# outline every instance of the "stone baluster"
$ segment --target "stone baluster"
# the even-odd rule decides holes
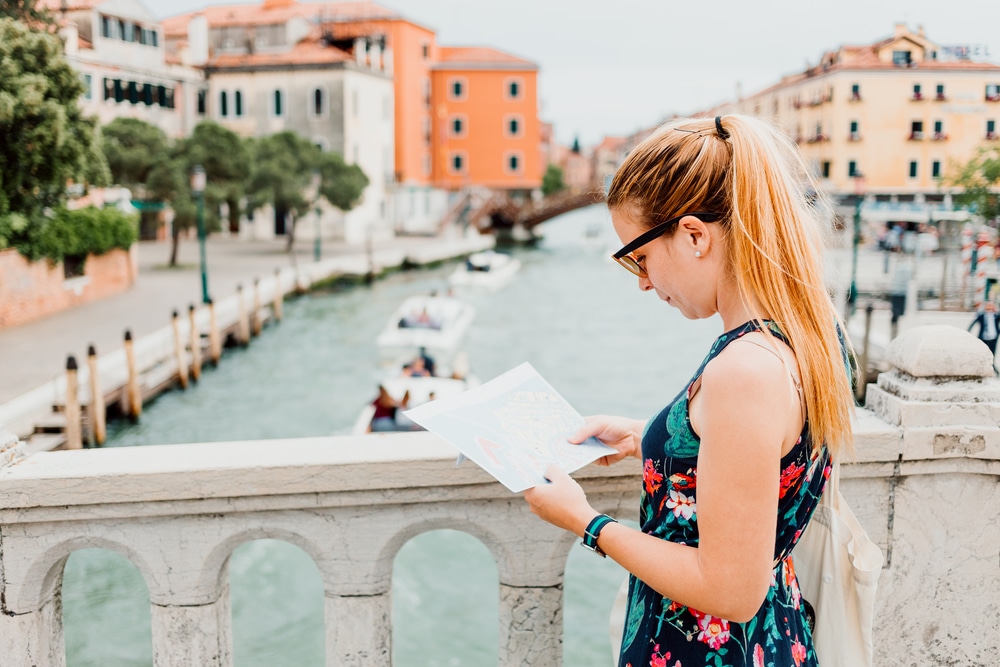
[[[389,591],[373,595],[349,595],[327,594],[325,599],[326,629],[325,637],[327,653],[326,664],[331,667],[365,667],[369,665],[391,665],[391,601]]]
[[[877,384],[869,387],[866,407],[900,433],[895,440],[883,440],[882,450],[895,441],[897,452],[883,451],[878,462],[861,450],[859,468],[875,466],[883,481],[881,498],[871,497],[860,503],[845,491],[871,534],[883,548],[887,560],[879,584],[875,633],[875,664],[957,664],[993,664],[1000,649],[1000,633],[982,630],[1000,625],[1000,611],[995,596],[1000,587],[1000,520],[995,509],[1000,506],[1000,381],[995,377],[988,348],[969,333],[950,326],[922,326],[907,331],[892,342],[885,355],[893,370],[880,375]],[[880,523],[865,520],[864,506],[884,508]]]
[[[230,667],[232,663],[231,609],[228,578],[226,576],[215,601],[198,605],[151,603],[153,658],[154,667],[177,667],[183,665],[198,665],[206,667]]]

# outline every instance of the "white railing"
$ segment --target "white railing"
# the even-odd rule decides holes
[[[327,665],[392,664],[390,592],[393,559],[404,543],[421,532],[449,527],[475,536],[491,551],[499,574],[499,665],[562,665],[562,584],[568,552],[577,540],[531,516],[525,503],[470,464],[455,468],[455,450],[431,434],[415,433],[38,453],[19,460],[8,442],[0,451],[0,569],[0,660],[5,667],[65,665],[60,593],[65,558],[80,548],[98,547],[125,555],[141,573],[151,596],[153,657],[156,667],[232,665],[231,621],[226,570],[230,556],[242,543],[259,538],[278,538],[300,547],[314,560],[324,581]],[[877,611],[876,664],[989,664],[1000,649],[1000,634],[984,630],[1000,625],[999,521],[993,509],[1000,504],[1000,382],[994,378],[984,345],[965,332],[949,327],[923,327],[906,332],[886,353],[895,368],[869,389],[869,410],[860,410],[855,430],[858,459],[845,467],[843,489],[863,524],[887,554]],[[591,466],[576,473],[597,510],[635,519],[641,470],[635,461],[608,469]]]

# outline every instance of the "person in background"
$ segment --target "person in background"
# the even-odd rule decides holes
[[[822,198],[810,202],[806,190],[816,187],[796,147],[779,129],[754,116],[728,115],[711,119],[682,119],[660,129],[633,150],[612,179],[607,198],[615,231],[624,245],[613,257],[638,278],[638,285],[692,320],[720,316],[723,330],[688,384],[649,422],[622,417],[594,416],[569,441],[579,443],[592,435],[618,451],[597,461],[606,466],[632,456],[643,461],[638,531],[594,510],[581,487],[557,466],[548,467],[547,482],[524,492],[532,511],[543,519],[583,538],[584,545],[615,560],[631,573],[619,667],[675,666],[816,667],[818,661],[790,554],[819,501],[833,462],[851,453],[854,402],[847,365],[850,352],[822,277],[820,233],[828,216]],[[670,353],[659,332],[635,331],[635,343],[647,346],[649,362],[632,373],[656,373],[658,357]],[[608,305],[609,315],[627,327],[628,316]]]
[[[984,302],[982,310],[978,312],[976,316],[967,328],[971,332],[974,328],[978,327],[977,337],[988,347],[995,359],[998,338],[1000,335],[1000,312],[998,312],[996,303],[990,299]]]

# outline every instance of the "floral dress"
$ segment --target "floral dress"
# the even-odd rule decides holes
[[[816,507],[830,471],[831,460],[825,445],[813,452],[807,421],[797,442],[780,463],[781,468],[774,569],[768,594],[755,617],[746,623],[736,623],[706,614],[664,597],[635,577],[630,578],[626,618],[619,667],[814,667],[818,665],[804,605],[789,554]],[[688,417],[689,386],[647,424],[642,443],[644,469],[640,511],[641,531],[679,544],[698,545],[699,535],[697,520],[697,467],[700,442],[691,427]],[[699,378],[706,364],[734,340],[761,327],[753,321],[720,335],[693,378]],[[766,323],[771,332],[785,340],[773,324]]]

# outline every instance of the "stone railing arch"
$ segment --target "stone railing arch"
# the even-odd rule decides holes
[[[562,588],[568,553],[578,540],[536,519],[524,503],[471,464],[454,467],[454,449],[428,433],[417,433],[42,453],[24,458],[8,438],[0,438],[0,652],[7,667],[65,665],[58,587],[66,557],[77,548],[102,547],[122,554],[140,571],[150,593],[155,667],[228,666],[232,661],[228,563],[238,546],[259,537],[282,540],[300,548],[314,560],[323,580],[327,665],[391,664],[391,582],[393,562],[405,542],[426,531],[448,528],[465,532],[484,544],[496,563],[499,580],[499,665],[562,665]],[[989,664],[1000,649],[1000,634],[980,631],[1000,625],[994,593],[1000,589],[1000,523],[991,509],[1000,506],[1000,392],[985,346],[965,331],[943,327],[925,327],[905,332],[887,350],[892,370],[880,376],[855,424],[858,459],[844,465],[842,489],[865,527],[887,555],[876,612],[876,664]],[[631,461],[609,468],[591,466],[575,473],[596,509],[634,521],[641,482],[640,463]],[[933,530],[928,527],[928,507],[947,497],[954,507],[932,507]],[[948,544],[944,557],[934,549]]]

